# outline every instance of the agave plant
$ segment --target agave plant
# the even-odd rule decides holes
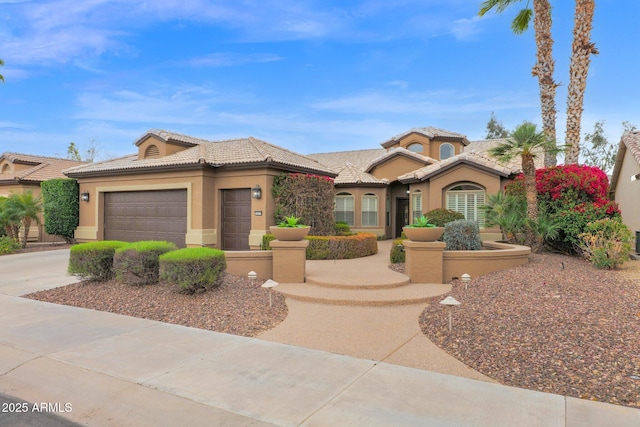
[[[430,220],[427,215],[423,215],[415,220],[413,224],[409,225],[409,227],[418,228],[434,228],[438,226],[430,222]]]
[[[300,218],[293,216],[285,216],[285,221],[281,222],[278,226],[278,227],[287,228],[298,228],[306,226],[300,223]]]

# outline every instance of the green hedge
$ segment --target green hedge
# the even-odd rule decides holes
[[[396,263],[405,263],[406,258],[405,253],[405,249],[403,243],[404,239],[400,238],[395,240],[394,240],[391,248],[390,255],[390,262],[395,264]]]
[[[214,287],[218,287],[224,277],[224,272],[226,269],[226,262],[225,253],[220,250],[209,248],[185,248],[165,253],[159,257],[159,278],[164,282],[175,284],[182,292],[192,294],[198,292],[202,292]]]
[[[68,244],[74,241],[74,232],[79,223],[79,190],[77,181],[74,179],[51,179],[41,183],[42,194],[44,203],[44,229],[49,234],[62,236]]]
[[[159,279],[159,256],[166,253],[177,249],[174,243],[164,241],[138,241],[140,242],[131,243],[116,250],[113,261],[113,267],[116,279],[123,283],[134,285],[140,285],[157,283]]]
[[[114,254],[117,249],[129,244],[121,241],[110,241],[100,241],[83,243],[75,245],[70,248],[70,256],[68,268],[69,273],[80,277],[84,279],[103,281],[109,280],[114,276],[113,265]]]
[[[20,242],[10,237],[6,236],[0,236],[0,255],[12,254],[20,250],[21,246]]]
[[[456,220],[465,219],[464,214],[454,211],[443,208],[439,208],[430,211],[425,214],[429,219],[429,222],[439,227],[444,227],[448,223]]]
[[[350,236],[308,236],[304,238],[309,241],[309,245],[306,250],[306,260],[312,260],[337,259],[348,259],[368,256],[376,254],[378,250],[377,241],[377,236],[372,233],[360,233]],[[263,236],[262,246],[263,250],[271,250],[269,243],[276,238],[272,234],[267,234]]]

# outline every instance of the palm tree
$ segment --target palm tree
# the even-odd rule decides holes
[[[4,82],[4,77],[1,73],[0,76],[0,81]],[[0,61],[0,66],[4,66],[4,62],[1,58]]]
[[[521,160],[522,172],[524,176],[524,184],[526,200],[527,225],[525,227],[525,234],[526,244],[536,251],[540,249],[541,241],[535,229],[535,225],[538,221],[538,208],[537,203],[535,158],[539,155],[550,151],[557,154],[558,150],[553,142],[547,138],[543,132],[538,132],[534,123],[524,122],[516,128],[505,142],[498,144],[489,150],[489,154],[502,162],[507,162],[519,156]]]
[[[590,39],[595,7],[595,0],[576,0],[571,61],[570,66],[570,80],[568,88],[567,111],[567,120],[565,140],[566,147],[565,164],[577,164],[580,150],[580,136],[581,118],[583,110],[584,93],[586,89],[586,83],[590,60],[590,55],[598,55],[598,50]]]
[[[17,212],[20,219],[20,223],[22,230],[21,243],[23,248],[26,247],[29,232],[32,221],[34,220],[39,224],[39,216],[43,210],[43,205],[41,195],[34,196],[32,191],[28,191],[21,193],[12,193],[9,197],[7,203],[9,208]]]
[[[533,0],[533,11],[528,7],[521,10],[512,22],[511,29],[516,34],[521,34],[527,30],[533,14],[533,20],[535,36],[537,61],[532,70],[532,75],[537,76],[540,90],[541,115],[543,124],[543,131],[546,137],[555,145],[556,139],[556,114],[555,97],[557,85],[553,78],[555,64],[552,54],[554,41],[551,36],[551,6],[549,0]],[[487,0],[482,3],[479,15],[483,16],[489,11],[495,8],[497,13],[501,13],[509,6],[522,0]],[[545,152],[544,163],[546,167],[555,166],[557,162],[557,154],[552,151]]]

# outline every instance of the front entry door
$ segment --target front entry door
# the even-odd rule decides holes
[[[395,237],[400,237],[403,231],[403,227],[409,224],[409,198],[397,198],[396,211],[396,222]]]
[[[222,249],[231,251],[236,250],[249,250],[249,237],[251,226],[251,189],[234,189],[232,190],[222,190]]]

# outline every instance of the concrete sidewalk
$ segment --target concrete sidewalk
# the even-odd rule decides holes
[[[69,420],[92,426],[149,426],[198,425],[363,426],[640,426],[640,410],[531,391],[370,360],[262,340],[229,335],[96,311],[46,303],[12,296],[18,285],[13,281],[6,293],[3,280],[7,266],[13,265],[12,255],[0,258],[0,392],[44,407]],[[57,279],[52,277],[49,286]]]

